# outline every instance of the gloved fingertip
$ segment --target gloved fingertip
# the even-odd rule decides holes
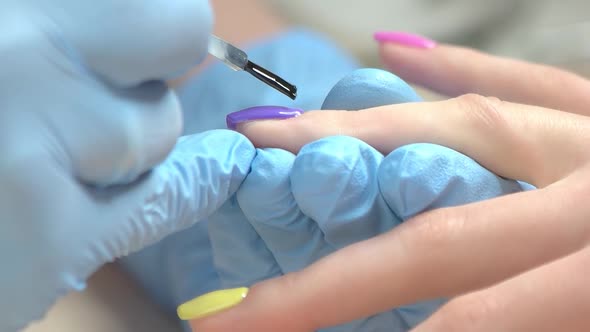
[[[238,125],[247,122],[259,120],[276,120],[293,118],[299,116],[303,113],[303,110],[290,108],[281,106],[255,106],[257,107],[252,107],[228,114],[226,117],[226,124],[228,129],[234,130],[238,130]]]
[[[386,105],[410,102],[417,102],[423,100],[412,87],[395,75],[389,72],[383,70],[370,68],[362,68],[355,71],[341,79],[332,89],[327,96],[322,106],[322,109],[342,110],[356,110]]]
[[[200,0],[196,1],[183,0],[171,2],[151,2],[131,1],[119,6],[120,10],[109,10],[109,24],[98,24],[100,19],[107,18],[87,10],[89,14],[78,19],[86,19],[84,27],[76,27],[65,36],[80,49],[88,67],[111,85],[119,87],[131,87],[146,81],[165,79],[182,71],[186,71],[202,61],[207,53],[207,47],[213,24],[212,10],[208,1]],[[134,13],[132,25],[129,20],[129,13]]]
[[[255,148],[247,138],[239,133],[227,130],[213,130],[199,134],[181,137],[171,155],[162,166],[156,169],[175,190],[169,193],[174,195],[179,194],[185,199],[192,196],[191,201],[185,202],[190,206],[190,210],[195,212],[194,219],[199,220],[208,216],[215,211],[231,196],[236,192],[250,171],[251,164],[256,154]]]
[[[390,207],[401,219],[406,219],[427,208],[435,199],[439,191],[439,187],[445,184],[439,182],[434,173],[429,173],[430,165],[427,164],[433,160],[427,156],[421,155],[422,151],[418,148],[400,147],[385,157],[378,170],[378,181],[383,196]],[[428,181],[424,184],[422,181]]]
[[[387,156],[380,166],[378,173],[379,184],[383,196],[393,211],[400,217],[405,220],[430,209],[465,204],[523,190],[517,182],[500,178],[486,169],[470,158],[460,153],[445,147],[432,144],[420,143],[400,147]]]
[[[281,149],[269,148],[267,149],[257,149],[256,155],[252,163],[251,170],[236,195],[237,198],[244,211],[255,211],[259,208],[269,208],[277,198],[278,191],[283,190],[289,191],[288,179],[295,156],[291,153]]]
[[[279,149],[259,149],[252,163],[252,169],[237,193],[237,199],[245,214],[252,222],[263,222],[269,219],[276,213],[281,213],[293,205],[289,180],[289,176],[295,156],[291,153],[287,151]]]
[[[383,157],[380,153],[365,143],[355,138],[342,136],[335,136],[322,139],[307,145],[302,149],[295,160],[291,177],[292,191],[296,200],[304,214],[315,220],[326,236],[327,241],[335,245],[348,244],[378,234],[389,221],[389,210],[385,204],[381,205],[377,181],[377,171]],[[387,210],[385,214],[383,209]]]

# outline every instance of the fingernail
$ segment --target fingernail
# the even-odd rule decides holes
[[[438,44],[433,40],[429,39],[422,36],[408,33],[391,31],[381,31],[374,33],[374,39],[380,43],[387,42],[396,43],[401,45],[419,48],[429,49],[434,47]]]
[[[234,130],[236,129],[238,124],[249,121],[271,119],[286,119],[296,117],[302,114],[304,110],[278,106],[259,106],[245,109],[237,112],[231,113],[226,116],[226,122],[227,128]]]
[[[198,297],[181,305],[177,309],[177,315],[182,320],[190,320],[203,318],[233,307],[241,303],[248,293],[248,289],[247,287],[214,291]]]

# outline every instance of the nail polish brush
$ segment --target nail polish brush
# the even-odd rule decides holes
[[[261,81],[289,97],[295,101],[297,94],[297,87],[294,85],[288,82],[276,74],[250,61],[246,52],[232,45],[216,36],[212,35],[209,40],[208,49],[209,54],[224,62],[227,66],[236,71],[245,71],[252,75]]]

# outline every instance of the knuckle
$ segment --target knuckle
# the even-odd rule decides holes
[[[505,126],[505,120],[502,115],[501,110],[504,102],[495,97],[487,97],[476,94],[467,94],[456,98],[456,101],[459,105],[459,109],[463,110],[469,124],[474,125],[476,129],[496,130]]]

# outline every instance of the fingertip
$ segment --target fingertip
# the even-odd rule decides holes
[[[331,90],[328,94],[322,106],[322,109],[343,110],[357,110],[386,105],[400,103],[421,101],[421,99],[411,87],[399,77],[387,71],[371,68],[363,68],[355,71],[341,79]]]
[[[362,139],[371,135],[384,121],[378,114],[374,118],[375,113],[361,112],[352,112],[340,110],[325,110],[321,111],[308,111],[296,117],[278,120],[272,119],[255,120],[240,123],[236,125],[236,130],[249,138],[257,148],[278,148],[297,153],[307,144],[325,137],[334,136],[350,136]],[[381,112],[382,117],[387,115]]]
[[[381,164],[378,171],[378,182],[384,198],[396,215],[405,220],[413,216],[426,209],[433,201],[436,197],[436,193],[442,184],[436,176],[430,176],[428,172],[432,165],[431,163],[432,159],[420,152],[420,144],[417,144],[398,148],[388,155]],[[431,180],[435,180],[433,184]]]
[[[193,321],[205,318],[227,310],[240,304],[247,296],[249,289],[246,287],[239,287],[239,288],[219,290],[205,294],[182,304],[177,309],[177,315],[182,320],[189,320]]]
[[[397,67],[397,66],[402,67],[401,64],[398,64],[397,61],[404,61],[412,55],[420,55],[420,50],[409,48],[404,47],[399,45],[388,43],[383,44],[379,44],[379,54],[381,59],[388,68],[392,66]]]
[[[212,214],[235,193],[249,172],[256,152],[254,147],[245,136],[238,133],[226,130],[212,130],[203,133],[181,137],[169,158],[154,170],[175,190],[169,193],[183,197],[192,196],[191,200],[179,202],[185,203],[197,212],[199,220]]]
[[[257,154],[252,163],[251,171],[246,178],[237,194],[238,201],[244,212],[251,221],[257,221],[265,218],[269,212],[282,207],[289,207],[293,204],[282,202],[285,198],[285,194],[290,193],[289,176],[295,156],[290,152],[280,149],[258,149]]]
[[[441,46],[426,52],[423,50],[405,47],[394,44],[389,43],[385,44],[380,44],[379,49],[380,58],[386,68],[408,82],[418,84],[429,87],[429,81],[436,72],[433,72],[434,67],[432,67],[433,60],[441,57]]]
[[[489,71],[493,66],[487,58],[483,58],[480,53],[472,49],[439,43],[436,47],[426,51],[418,49],[405,47],[389,43],[380,45],[379,53],[384,66],[389,70],[409,82],[429,89],[440,94],[453,97],[470,92],[477,92],[481,83],[481,78],[490,76],[480,69],[484,67]]]
[[[348,244],[376,235],[381,229],[380,219],[376,218],[371,219],[378,209],[376,178],[376,173],[383,156],[377,151],[365,143],[355,138],[343,136],[332,136],[314,142],[305,146],[298,155],[294,163],[291,178],[293,194],[302,211],[311,218],[315,220],[324,233],[327,241],[339,247]]]
[[[226,117],[226,122],[227,128],[233,130],[237,129],[237,126],[244,123],[260,120],[281,120],[293,118],[300,116],[304,111],[300,109],[281,106],[269,105],[271,106],[259,106],[243,109],[239,111],[230,113]]]
[[[242,301],[224,311],[194,320],[189,323],[194,331],[224,331],[267,331],[306,332],[316,330],[309,327],[310,321],[308,313],[312,309],[302,304],[302,299],[314,298],[305,291],[307,287],[293,277],[294,273],[267,280],[256,284],[249,288],[247,295]]]
[[[373,36],[376,41],[380,43],[391,43],[399,45],[406,47],[420,49],[431,49],[436,47],[437,45],[436,41],[426,37],[416,34],[406,32],[398,31],[376,31]]]
[[[492,173],[467,156],[446,147],[433,144],[419,143],[400,147],[387,156],[379,168],[378,177],[383,196],[389,205],[396,214],[405,220],[431,209],[465,204],[506,194],[520,191],[520,187],[516,182],[502,179]]]
[[[293,152],[298,150],[297,143],[301,139],[295,139],[297,135],[293,135],[293,126],[296,119],[303,115],[303,110],[274,105],[272,106],[260,106],[247,108],[236,112],[231,113],[226,116],[226,122],[227,128],[241,133],[250,139],[255,146],[261,148],[271,147],[280,148]]]
[[[239,331],[248,331],[246,326],[248,323],[244,318],[244,308],[247,311],[249,301],[253,293],[252,288],[240,287],[230,289],[225,289],[212,292],[198,297],[179,306],[177,313],[181,320],[187,320],[193,332],[205,331],[212,332]],[[190,307],[196,302],[201,302],[200,314],[194,315],[195,311],[200,308],[194,308]],[[241,323],[240,325],[235,325]]]
[[[253,183],[259,182],[265,185],[268,180],[278,176],[279,177],[284,174],[289,174],[293,162],[295,157],[292,153],[281,149],[271,148],[265,149],[257,149],[257,153],[252,163],[252,169],[247,179]]]
[[[226,130],[211,130],[198,135],[194,135],[186,144],[190,145],[184,153],[194,153],[197,157],[208,159],[217,163],[215,168],[210,169],[213,174],[223,175],[219,178],[226,179],[229,174],[231,181],[229,189],[229,193],[234,193],[250,171],[252,163],[256,155],[256,149],[246,136],[237,132]]]
[[[339,118],[333,116],[327,112],[308,111],[299,116],[280,120],[272,119],[268,119],[243,122],[236,125],[236,131],[240,132],[250,139],[255,146],[259,148],[278,148],[286,150],[293,153],[297,153],[305,144],[334,133],[334,123],[338,122]]]
[[[235,131],[239,132],[249,139],[256,148],[278,148],[295,153],[301,148],[303,138],[294,131],[297,129],[291,129],[291,124],[285,124],[284,121],[276,120],[260,120],[244,123],[237,124]]]

